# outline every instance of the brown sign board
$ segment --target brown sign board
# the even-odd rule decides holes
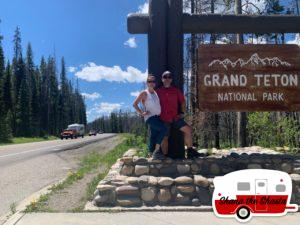
[[[211,111],[215,112],[222,111],[300,111],[300,47],[296,45],[273,45],[269,44],[265,45],[240,45],[236,44],[222,45],[205,44],[198,47],[198,64],[197,68],[198,74],[199,109],[203,111]]]

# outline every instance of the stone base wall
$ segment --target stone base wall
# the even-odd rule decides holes
[[[230,172],[242,169],[260,168],[281,170],[289,173],[293,181],[293,193],[291,203],[296,203],[300,205],[300,159],[286,154],[261,154],[257,153],[251,154],[241,153],[243,154],[233,153],[226,156],[211,156],[200,158],[193,160],[175,160],[169,159],[162,161],[143,158],[134,156],[134,151],[130,149],[124,156],[115,163],[105,178],[100,182],[94,194],[94,198],[93,203],[98,206],[120,206],[127,207],[147,205],[147,206],[162,205],[192,205],[196,206],[203,205],[211,205],[212,194],[214,189],[213,182],[213,177],[219,175],[223,175]]]

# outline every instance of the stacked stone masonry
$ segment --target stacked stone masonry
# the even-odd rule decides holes
[[[100,207],[111,206],[134,207],[145,205],[147,206],[164,205],[178,206],[187,205],[199,206],[202,205],[210,205],[214,187],[213,182],[213,177],[224,175],[230,172],[243,169],[255,169],[259,168],[280,170],[289,173],[293,182],[293,187],[291,203],[296,203],[300,205],[300,158],[298,157],[286,154],[248,153],[242,153],[232,152],[226,155],[214,155],[200,158],[193,160],[174,160],[170,159],[164,160],[153,160],[135,156],[136,152],[132,149],[124,154],[123,158],[119,159],[112,167],[105,179],[100,181],[94,194],[93,204]]]

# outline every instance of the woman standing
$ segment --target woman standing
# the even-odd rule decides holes
[[[148,150],[153,159],[164,159],[164,155],[161,150],[161,144],[165,135],[166,135],[167,129],[164,124],[159,118],[161,112],[161,108],[158,96],[154,89],[155,87],[155,76],[149,74],[147,78],[147,89],[141,92],[135,100],[133,106],[137,112],[139,114],[144,117],[145,122],[149,125],[151,134],[149,144]],[[144,111],[139,108],[139,103],[142,103],[144,107]]]

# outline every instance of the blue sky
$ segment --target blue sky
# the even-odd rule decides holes
[[[33,47],[35,62],[39,63],[41,55],[55,54],[58,61],[64,55],[68,71],[68,78],[75,80],[79,75],[79,84],[81,92],[86,94],[86,102],[89,121],[114,109],[123,108],[131,108],[135,93],[143,87],[143,81],[147,67],[147,40],[145,35],[131,35],[127,32],[126,21],[127,14],[141,10],[146,0],[48,0],[0,0],[0,33],[4,36],[3,45],[6,57],[11,60],[13,52],[13,47],[12,43],[14,31],[17,25],[21,28],[23,50],[25,55],[26,44],[30,41]]]
[[[3,45],[6,57],[11,60],[13,52],[13,46],[12,41],[15,28],[19,26],[21,30],[24,54],[28,41],[32,44],[35,60],[38,65],[42,55],[48,56],[55,53],[59,65],[60,58],[64,55],[68,72],[68,77],[75,82],[79,78],[80,91],[86,96],[86,100],[88,121],[91,121],[103,114],[119,109],[132,109],[131,105],[138,91],[142,89],[147,70],[147,42],[146,35],[131,35],[127,32],[126,21],[127,14],[140,11],[145,13],[148,7],[147,0],[0,0],[0,33],[4,36]],[[255,5],[261,5],[263,1],[251,0]],[[264,39],[259,41],[263,43]]]

